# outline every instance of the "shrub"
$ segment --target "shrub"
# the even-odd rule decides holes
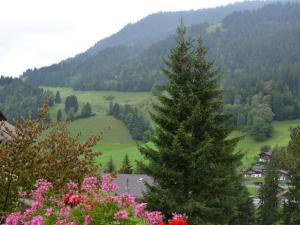
[[[91,161],[100,154],[91,149],[99,140],[100,136],[93,136],[84,142],[80,142],[80,136],[70,137],[66,125],[67,124],[49,125],[44,121],[48,114],[48,108],[46,103],[43,108],[39,112],[39,118],[35,119],[29,118],[25,119],[20,123],[16,125],[15,132],[4,127],[6,131],[13,139],[0,143],[0,205],[2,212],[0,212],[2,215],[12,210],[17,201],[17,195],[19,191],[27,191],[32,189],[36,180],[44,178],[51,182],[55,188],[60,188],[66,184],[71,179],[79,183],[87,174],[92,175],[97,173],[98,169]]]

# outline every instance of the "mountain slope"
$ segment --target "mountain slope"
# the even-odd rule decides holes
[[[261,7],[267,3],[259,1],[252,1],[229,5],[224,7],[219,7],[212,9],[204,9],[193,11],[158,13],[149,16],[134,24],[129,24],[120,31],[112,36],[102,40],[97,43],[91,48],[84,53],[77,55],[76,57],[65,60],[60,63],[50,66],[32,70],[30,69],[23,73],[22,78],[27,80],[27,82],[37,85],[58,86],[73,86],[78,87],[82,82],[82,80],[89,80],[95,84],[84,85],[86,89],[99,89],[99,82],[102,89],[113,89],[117,90],[122,88],[119,83],[119,73],[114,69],[126,60],[129,60],[141,54],[153,44],[165,39],[171,34],[175,33],[176,27],[181,17],[182,17],[187,25],[205,23],[215,23],[220,21],[226,16],[235,11],[254,9]]]
[[[122,45],[139,46],[144,49],[157,41],[162,40],[175,32],[177,26],[181,17],[187,26],[194,24],[208,23],[211,24],[219,22],[225,17],[233,12],[256,9],[263,6],[265,3],[261,1],[247,1],[249,2],[236,3],[221,7],[188,11],[172,12],[161,12],[150,15],[146,17],[134,24],[129,24],[117,33],[100,41],[87,51],[88,54],[95,54],[108,47]]]

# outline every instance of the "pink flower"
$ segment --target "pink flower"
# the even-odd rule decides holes
[[[71,215],[71,211],[69,207],[67,208],[61,208],[60,210],[60,214],[58,214],[62,217],[66,217],[65,218],[70,216]]]
[[[98,188],[98,181],[97,177],[88,177],[84,179],[82,183],[81,189],[87,192],[90,191],[97,190]]]
[[[26,209],[24,213],[24,216],[27,217],[33,214],[36,210],[32,209],[34,208],[28,208],[30,209]]]
[[[13,213],[8,216],[5,221],[5,225],[16,225],[20,224],[21,220],[22,222],[23,216],[18,212],[14,213]]]
[[[144,215],[144,211],[147,206],[147,204],[145,203],[140,203],[142,204],[137,204],[135,207],[134,212],[135,216],[139,217],[143,217]]]
[[[72,181],[70,181],[67,185],[69,191],[77,191],[78,189],[78,187],[77,183],[76,183]]]
[[[172,213],[172,220],[187,220],[188,216],[187,218],[186,214],[182,214]]]
[[[160,223],[163,222],[163,217],[162,213],[158,211],[148,212],[146,211],[144,215],[145,219],[148,221],[149,225],[155,225]]]
[[[89,204],[85,203],[84,205],[83,203],[84,208],[86,209],[84,210],[91,211],[95,208],[96,208],[96,205]]]
[[[135,203],[135,197],[130,195],[131,194],[123,194],[119,196],[118,196],[117,200],[119,207],[126,207],[131,205],[135,205],[136,201]]]
[[[84,225],[87,225],[91,222],[92,218],[88,215],[89,216],[85,216],[84,219]]]
[[[56,221],[56,225],[76,225],[76,223],[74,222],[70,222],[64,219],[65,220],[60,220],[60,219]]]
[[[125,210],[121,210],[123,211],[119,211],[114,214],[114,218],[118,220],[127,218],[128,216],[128,212]]]
[[[30,221],[25,222],[24,225],[43,225],[43,217],[39,216],[37,216],[33,217]]]
[[[113,178],[111,174],[107,174],[102,176],[101,189],[104,192],[115,192],[118,188],[118,186],[114,183],[112,183]]]
[[[53,212],[53,209],[52,208],[48,208],[45,213],[44,215],[47,217],[51,216]]]

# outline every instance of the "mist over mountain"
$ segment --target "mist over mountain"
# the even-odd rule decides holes
[[[267,3],[260,1],[252,1],[250,2],[237,3],[226,6],[209,9],[202,9],[193,11],[171,12],[162,12],[150,15],[134,24],[129,24],[117,33],[107,38],[101,40],[85,52],[56,64],[36,70],[29,69],[23,74],[23,78],[26,78],[28,82],[38,85],[61,86],[76,86],[83,79],[98,78],[102,80],[111,80],[111,77],[119,77],[114,73],[115,68],[125,61],[144,53],[152,45],[169,37],[170,35],[175,34],[176,28],[181,18],[183,19],[186,25],[206,23],[213,24],[221,21],[226,16],[235,11],[240,11],[256,9]]]

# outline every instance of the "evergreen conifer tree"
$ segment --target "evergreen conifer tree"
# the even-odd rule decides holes
[[[111,155],[110,158],[108,162],[107,163],[106,167],[105,172],[110,173],[112,173],[116,171],[116,167],[113,161],[113,159]]]
[[[69,113],[69,111],[72,107],[73,109],[73,111],[76,112],[78,111],[78,106],[79,108],[77,97],[74,95],[70,95],[72,96],[68,96],[66,99],[65,104],[65,112],[68,113]]]
[[[57,113],[57,114],[56,118],[58,122],[61,121],[62,121],[62,112],[60,108]]]
[[[56,105],[57,104],[61,103],[61,98],[60,93],[58,90],[56,93],[55,100]]]
[[[131,167],[130,161],[128,155],[129,154],[125,154],[122,164],[122,166],[120,170],[118,171],[121,173],[128,174],[132,174],[133,170],[132,169],[132,165]]]
[[[268,162],[265,178],[265,183],[261,189],[260,190],[259,194],[261,202],[261,204],[259,208],[259,211],[258,224],[263,225],[269,225],[276,224],[276,223],[279,219],[279,202],[277,197],[278,191],[279,179],[278,175],[278,171],[280,163],[280,158],[278,153],[276,149],[272,152],[272,154],[269,164]]]
[[[88,117],[92,116],[92,109],[90,104],[88,103],[84,105],[81,111],[81,117],[85,118]]]
[[[219,87],[219,76],[213,67],[213,63],[205,61],[206,50],[200,40],[196,43],[185,39],[185,27],[182,22],[178,29],[177,46],[171,50],[163,72],[169,81],[166,87],[166,91],[159,94],[157,103],[153,103],[153,110],[151,116],[157,127],[152,138],[155,148],[148,146],[140,148],[141,153],[148,160],[148,164],[140,165],[145,172],[154,178],[155,182],[153,186],[148,185],[148,191],[144,197],[151,210],[162,210],[168,219],[173,212],[186,213],[189,219],[189,224],[193,225],[206,224],[239,224],[232,221],[239,221],[238,216],[244,216],[242,212],[252,213],[244,208],[249,206],[249,197],[241,183],[241,177],[237,172],[237,167],[240,163],[241,155],[233,152],[239,138],[232,139],[228,137],[232,130],[224,126],[224,122],[228,120],[229,116],[222,114],[223,100],[222,92]]]
[[[289,189],[288,201],[285,205],[284,210],[284,222],[283,224],[287,225],[291,225],[300,224],[300,128],[299,126],[292,130],[291,139],[288,146],[287,150],[287,154],[285,158],[285,164],[289,171],[290,188]]]

